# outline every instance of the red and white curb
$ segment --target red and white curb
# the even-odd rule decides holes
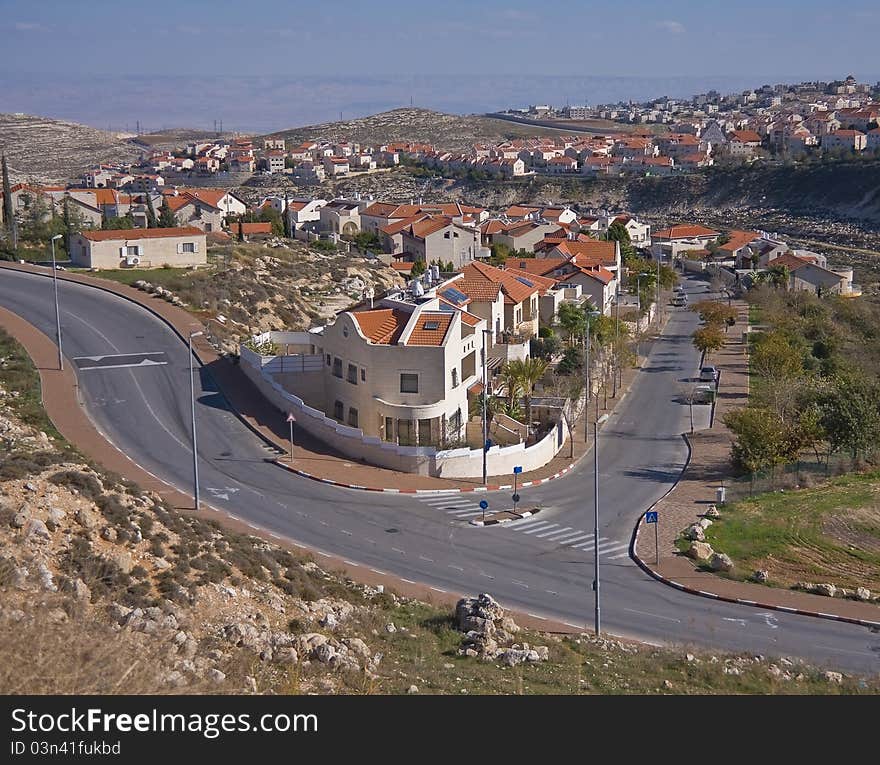
[[[485,521],[481,520],[473,520],[469,521],[470,525],[481,527],[502,524],[529,517],[540,512],[540,507],[532,510],[521,513],[516,513],[516,518],[490,519]]]
[[[657,581],[689,594],[729,603],[823,619],[853,624],[876,629],[880,628],[880,621],[875,621],[785,606],[748,599],[720,595],[715,593],[690,587],[663,576],[642,560],[636,552],[640,533],[645,524],[643,514],[637,521],[631,544],[631,556],[640,568]],[[651,510],[668,496],[677,485],[678,481],[648,509],[645,513]],[[688,445],[688,454],[682,476],[690,461],[691,451],[690,443],[685,435],[685,440]]]
[[[450,495],[454,494],[512,490],[514,484],[504,485],[494,485],[471,487],[462,487],[442,489],[415,489],[381,488],[341,482],[311,474],[279,459],[275,460],[275,464],[302,477],[338,487],[364,491],[400,494],[423,495]],[[562,477],[574,468],[577,463],[571,463],[567,467],[551,476],[518,484],[519,488],[537,486]]]

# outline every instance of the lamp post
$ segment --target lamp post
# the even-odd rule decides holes
[[[64,237],[61,233],[51,237],[52,268],[53,274],[54,297],[56,321],[56,335],[58,350],[58,367],[59,371],[63,371],[63,364],[62,341],[57,276],[57,272],[55,252],[55,241]]]
[[[198,463],[195,406],[194,360],[192,345],[193,338],[204,335],[203,331],[189,332],[189,339],[188,346],[189,350],[191,401],[191,424],[193,467],[194,508],[197,512],[200,506],[199,495]]]
[[[637,308],[638,314],[636,322],[637,344],[637,358],[636,360],[638,365],[638,357],[640,356],[641,344],[641,299],[640,284],[641,278],[645,278],[650,275],[646,273],[639,273],[637,276],[637,289],[636,293],[637,299]]]
[[[491,333],[491,329],[482,329],[483,337],[482,361],[483,373],[482,410],[482,479],[483,485],[487,485],[487,444],[488,440],[487,403],[487,390],[488,386],[487,369],[487,335]]]
[[[619,316],[619,281],[620,275],[618,271],[615,283],[615,337],[614,356],[613,383],[612,398],[616,397],[618,385],[618,375],[620,371],[619,348],[619,325],[620,321]]]
[[[588,438],[587,416],[591,392],[590,358],[591,348],[591,320],[600,315],[600,311],[586,311],[587,321],[584,344],[585,344],[585,359],[584,363],[585,371],[584,431],[584,441],[587,442]]]
[[[598,456],[598,435],[599,425],[604,423],[610,416],[606,413],[594,421],[594,439],[593,443],[594,459],[594,576],[593,589],[595,593],[595,601],[594,623],[596,636],[600,634],[601,627],[600,614],[600,582],[599,559],[599,479]]]

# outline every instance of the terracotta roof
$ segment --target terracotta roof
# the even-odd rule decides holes
[[[569,259],[561,257],[555,258],[517,258],[512,256],[508,258],[505,264],[508,270],[515,268],[522,272],[538,276],[546,276],[569,263]]]
[[[563,276],[561,281],[568,281],[579,274],[583,274],[599,281],[605,285],[609,284],[614,278],[614,274],[600,265],[595,267],[579,267],[573,273]]]
[[[433,217],[429,216],[424,219],[412,223],[410,229],[412,236],[417,238],[422,239],[447,227],[452,225],[452,220],[444,216],[440,217]]]
[[[503,292],[506,303],[520,303],[531,295],[540,291],[540,287],[528,277],[518,277],[506,270],[499,269],[481,262],[471,262],[462,269],[463,277],[457,280],[450,285],[478,302],[492,302],[497,299],[499,289]]]
[[[352,317],[362,333],[369,341],[375,344],[392,345],[397,343],[411,315],[399,309],[373,309],[351,313]]]
[[[425,215],[414,215],[414,216],[397,221],[380,228],[381,232],[389,236],[392,236],[406,229],[414,223],[422,220],[429,216]]]
[[[687,239],[701,237],[717,237],[720,233],[700,225],[680,224],[661,231],[654,232],[651,238],[660,239]]]
[[[547,290],[552,289],[556,283],[556,279],[532,273],[531,272],[506,265],[504,270],[507,274],[525,279],[537,287],[540,295],[546,294]]]
[[[576,260],[577,264],[581,265],[581,258],[601,259],[602,264],[617,265],[616,249],[615,241],[591,240],[585,241],[575,241],[567,240],[558,245],[554,249],[564,255],[569,255]]]
[[[756,239],[760,238],[760,233],[752,231],[733,230],[729,232],[730,241],[718,248],[723,251],[733,252],[747,245]]]
[[[785,266],[792,272],[806,265],[817,265],[808,260],[795,255],[789,252],[787,252],[768,262],[768,266],[776,266],[778,265]]]
[[[477,326],[480,322],[484,321],[483,319],[467,312],[462,311],[460,312],[462,321],[470,326]]]
[[[415,326],[406,342],[407,346],[441,346],[454,317],[453,313],[446,311],[428,312],[423,310],[417,318]]]
[[[391,267],[395,270],[404,273],[410,273],[414,264],[413,262],[392,262]]]
[[[244,235],[253,234],[272,234],[272,228],[271,222],[234,222],[229,224],[230,231],[234,234],[238,234],[240,227]]]
[[[185,227],[138,229],[103,230],[88,230],[81,232],[81,236],[91,241],[128,240],[177,237],[191,236],[195,235],[204,236],[205,232],[195,227],[189,226]]]
[[[761,137],[757,132],[750,130],[734,130],[729,135],[730,140],[735,140],[744,143],[761,143]]]

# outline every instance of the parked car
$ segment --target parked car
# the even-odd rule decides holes
[[[711,365],[702,367],[700,373],[699,377],[700,381],[709,382],[714,382],[718,377],[718,371],[716,367]]]
[[[687,298],[686,294],[682,293],[683,294],[678,294],[673,297],[672,302],[673,306],[687,306]]]
[[[714,401],[715,395],[714,387],[710,385],[698,385],[694,388],[692,400],[694,404],[710,404]]]

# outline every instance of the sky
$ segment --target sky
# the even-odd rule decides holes
[[[0,111],[20,111],[72,118],[95,124],[142,121],[175,124],[187,115],[186,96],[191,98],[190,120],[205,124],[222,115],[224,102],[234,102],[229,120],[264,127],[276,119],[315,121],[337,118],[340,110],[353,117],[381,105],[413,103],[470,113],[555,99],[578,103],[667,95],[690,95],[706,83],[729,83],[736,89],[768,82],[841,78],[849,74],[872,82],[880,78],[880,2],[852,0],[840,9],[827,0],[764,0],[629,2],[481,0],[335,2],[194,0],[0,0],[0,38],[3,50],[0,79]],[[273,92],[289,100],[286,112],[273,103]],[[618,90],[609,92],[609,78],[615,78]]]

